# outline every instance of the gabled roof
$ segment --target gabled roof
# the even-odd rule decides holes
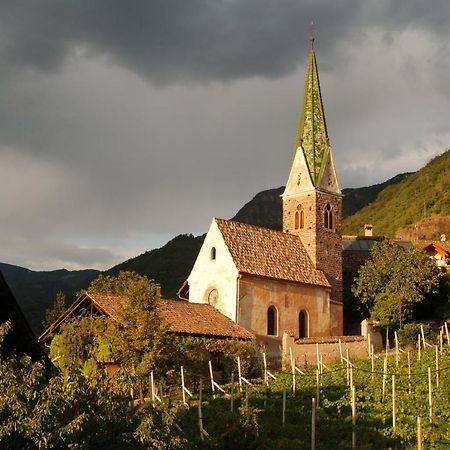
[[[290,234],[234,221],[215,218],[216,223],[230,252],[237,269],[241,273],[314,285],[331,287],[323,272],[315,268],[301,241],[300,237]]]
[[[250,339],[255,338],[251,333],[222,314],[212,306],[208,304],[198,304],[180,300],[167,300],[161,299],[156,301],[156,306],[159,317],[166,326],[169,333],[223,338]],[[81,316],[88,312],[113,318],[125,301],[124,297],[93,292],[86,292],[77,298],[73,304],[39,337],[39,341],[44,341],[50,334],[57,333],[61,325],[72,318]]]
[[[447,256],[450,252],[450,242],[446,241],[419,241],[418,244],[423,250],[426,250],[430,248],[434,248],[437,253]]]

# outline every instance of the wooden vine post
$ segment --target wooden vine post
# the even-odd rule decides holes
[[[395,375],[392,375],[392,425],[394,432],[396,428],[396,390],[395,379]]]
[[[355,428],[356,424],[356,396],[355,387],[353,384],[351,387],[351,400],[352,420],[352,449],[356,449],[356,432]]]
[[[432,388],[431,373],[431,369],[432,368],[428,367],[428,384],[429,388],[428,391],[429,411],[429,416],[430,424],[432,421],[433,412],[432,405]]]
[[[316,434],[316,399],[312,397],[312,413],[311,432],[311,450],[315,450]]]
[[[419,450],[423,450],[422,428],[421,423],[421,419],[419,415],[417,418],[417,449]]]

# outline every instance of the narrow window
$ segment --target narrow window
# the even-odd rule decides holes
[[[211,260],[215,260],[216,258],[216,249],[217,248],[213,247],[212,246],[210,256]]]
[[[330,229],[334,228],[333,227],[333,215],[332,208],[330,204],[327,204],[325,208],[324,215],[324,224],[325,228]]]
[[[267,334],[273,336],[277,335],[277,312],[275,307],[274,306],[270,306],[267,311]]]
[[[295,213],[294,225],[294,229],[300,229],[304,228],[305,216],[304,210],[302,205],[300,204],[299,204]]]
[[[299,316],[299,338],[303,338],[308,337],[308,317],[307,312],[303,310],[304,311],[300,311]]]

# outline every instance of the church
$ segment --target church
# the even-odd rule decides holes
[[[280,343],[284,333],[296,339],[337,337],[343,334],[342,248],[341,221],[342,197],[337,177],[327,129],[314,47],[314,39],[312,36],[304,88],[304,92],[295,140],[292,162],[285,190],[282,195],[283,213],[283,231],[278,231],[233,221],[214,218],[187,281],[179,291],[180,296],[194,303],[209,303],[229,318],[257,336],[258,340],[273,348]]]

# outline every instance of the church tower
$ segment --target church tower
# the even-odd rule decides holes
[[[304,93],[294,146],[292,165],[283,196],[283,232],[299,235],[305,248],[316,267],[324,272],[332,287],[330,301],[333,334],[342,334],[342,249],[341,226],[342,197],[337,177],[327,130],[314,49],[314,37],[312,36],[304,89]]]

